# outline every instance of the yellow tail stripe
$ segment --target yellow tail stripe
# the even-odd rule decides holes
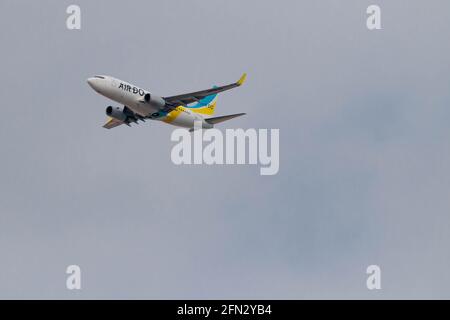
[[[169,112],[163,121],[167,123],[171,123],[172,122],[181,114],[182,110],[183,107],[179,106],[181,107],[176,107],[178,108],[174,110],[170,112]]]

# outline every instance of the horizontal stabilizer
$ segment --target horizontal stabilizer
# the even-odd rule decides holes
[[[215,124],[219,123],[235,118],[247,114],[245,113],[238,113],[240,114],[236,114],[228,115],[224,116],[216,117],[205,119],[206,122],[210,124]]]

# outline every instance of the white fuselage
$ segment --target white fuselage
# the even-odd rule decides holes
[[[108,76],[95,76],[87,80],[88,84],[98,93],[122,105],[126,106],[134,112],[143,117],[155,120],[159,120],[174,125],[193,129],[195,121],[201,121],[206,128],[211,126],[205,122],[203,116],[192,111],[188,108],[181,106],[177,106],[174,110],[166,111],[161,108],[150,103],[145,102],[144,97],[149,92],[127,82]]]

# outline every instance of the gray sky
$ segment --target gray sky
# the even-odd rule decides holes
[[[0,298],[273,298],[301,299],[306,298],[450,298],[450,199],[450,90],[450,3],[446,1],[386,1],[380,0],[312,1],[10,1],[0,1],[1,78],[0,165]],[[219,96],[217,114],[245,112],[249,115],[223,124],[221,128],[280,128],[280,170],[277,176],[260,176],[257,166],[174,166],[170,160],[172,127],[155,122],[132,128],[103,129],[104,108],[111,103],[91,90],[84,80],[95,74],[110,74],[165,96],[232,82],[245,70],[249,74],[246,86]],[[66,266],[77,263],[82,269],[82,291],[75,292],[66,290]],[[382,7],[382,31],[369,31],[366,27],[366,7],[374,2]],[[366,290],[366,267],[374,263],[382,268],[382,291]],[[66,7],[75,2],[82,9],[82,30],[66,30]]]

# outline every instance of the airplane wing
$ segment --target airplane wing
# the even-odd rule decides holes
[[[107,122],[102,126],[107,129],[111,129],[126,123],[127,126],[130,126],[130,123],[134,123],[138,124],[138,120],[145,122],[145,118],[137,114],[132,111],[126,106],[124,106],[124,109],[127,113],[127,117],[126,121],[123,121],[110,117],[109,116]]]
[[[246,77],[246,73],[244,73],[238,81],[234,83],[227,85],[219,87],[215,87],[210,89],[189,93],[173,96],[163,98],[167,104],[178,105],[186,105],[191,103],[196,102],[208,96],[216,94],[224,91],[229,90],[242,85],[245,81]]]
[[[109,117],[107,122],[105,123],[103,127],[107,129],[111,129],[113,128],[121,125],[125,123],[124,122],[113,118],[111,117]]]

